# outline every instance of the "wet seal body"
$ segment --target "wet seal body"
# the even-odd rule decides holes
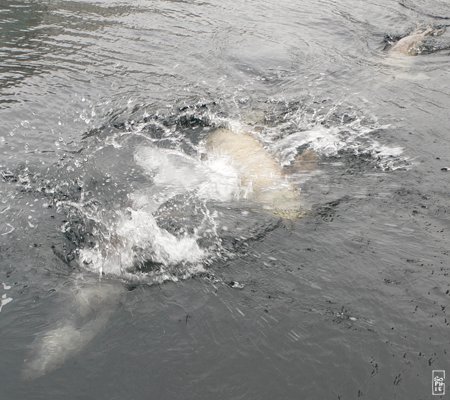
[[[402,38],[395,43],[388,51],[392,54],[399,54],[411,56],[416,56],[422,53],[422,46],[424,41],[426,37],[431,36],[440,36],[445,32],[445,28],[437,28],[429,27],[425,29],[421,28],[415,30],[410,34]]]
[[[226,156],[238,171],[241,182],[241,186],[245,189],[243,198],[248,198],[253,201],[262,204],[264,208],[276,215],[288,219],[296,219],[302,215],[300,203],[300,193],[287,179],[279,163],[274,159],[257,139],[248,133],[237,133],[228,129],[220,128],[212,132],[206,140],[206,149],[209,155]]]

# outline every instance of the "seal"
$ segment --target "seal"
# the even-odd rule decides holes
[[[445,28],[438,28],[428,27],[426,28],[419,28],[415,30],[410,34],[402,38],[395,43],[388,51],[392,54],[399,54],[411,56],[416,56],[422,53],[422,45],[424,41],[427,36],[440,36],[445,32]]]
[[[124,290],[123,286],[113,283],[91,282],[88,284],[84,283],[76,287],[73,296],[70,309],[71,311],[52,328],[39,335],[33,343],[30,354],[24,361],[25,365],[22,371],[22,379],[29,380],[39,378],[63,365],[67,359],[76,355],[86,347],[104,327],[112,315],[120,299],[121,294]]]
[[[209,156],[225,156],[238,172],[242,187],[246,188],[246,198],[260,204],[275,215],[288,219],[296,219],[302,215],[299,190],[291,184],[280,165],[276,160],[264,147],[261,142],[249,133],[238,133],[222,127],[212,132],[206,140],[206,149]]]

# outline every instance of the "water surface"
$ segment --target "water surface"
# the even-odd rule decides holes
[[[425,399],[431,396],[431,370],[448,369],[449,325],[446,312],[449,300],[448,203],[449,132],[449,33],[433,38],[419,57],[394,57],[388,53],[385,37],[403,37],[418,26],[445,25],[450,17],[450,8],[445,1],[251,1],[59,1],[3,0],[0,5],[0,285],[0,391],[4,399],[124,399]],[[283,168],[301,194],[302,218],[289,221],[266,211],[245,197],[231,165],[205,156],[204,142],[217,126],[253,133]],[[55,366],[46,368],[38,352],[48,333],[70,325],[87,327],[78,348]],[[76,302],[88,289],[115,288],[113,297],[94,297],[90,308]],[[308,150],[317,155],[313,168],[298,168],[294,160]],[[42,353],[58,353],[57,344]]]

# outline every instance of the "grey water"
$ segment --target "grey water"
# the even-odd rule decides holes
[[[334,0],[280,1],[0,0],[0,399],[342,399],[432,399],[432,370],[449,370],[450,322],[447,315],[450,296],[449,257],[450,101],[450,31],[427,39],[419,56],[390,54],[389,44],[421,27],[450,25],[450,4],[443,0]],[[293,219],[279,217],[237,193],[235,176],[229,166],[209,160],[202,144],[217,127],[249,132],[260,141],[300,192],[303,216]],[[315,157],[307,168],[295,162],[310,151]]]

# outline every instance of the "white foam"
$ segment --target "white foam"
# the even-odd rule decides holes
[[[7,225],[9,229],[9,230],[3,233],[1,233],[2,236],[7,235],[13,232],[14,230],[15,232],[15,226],[14,228],[11,224],[7,223],[4,225]]]
[[[144,210],[129,210],[123,214],[112,229],[114,235],[105,243],[99,243],[92,249],[80,249],[80,259],[90,269],[98,273],[105,273],[125,277],[136,262],[144,262],[150,260],[168,267],[183,263],[199,263],[207,256],[207,252],[199,247],[196,235],[186,236],[179,238],[158,226],[155,219],[151,213]]]
[[[176,236],[159,226],[153,214],[165,202],[177,195],[192,192],[199,201],[228,201],[241,197],[245,197],[248,191],[241,188],[239,174],[226,157],[217,155],[203,161],[175,150],[162,149],[154,147],[142,147],[135,154],[135,160],[151,178],[153,184],[128,195],[132,206],[126,210],[117,212],[115,221],[108,224],[105,232],[97,234],[97,244],[92,248],[79,249],[80,259],[87,268],[100,274],[104,273],[125,277],[132,273],[134,277],[141,275],[150,276],[157,280],[177,279],[181,272],[178,268],[176,276],[170,272],[171,267],[182,265],[187,276],[203,270],[202,263],[212,255],[209,249],[201,248],[198,243],[204,234],[214,238],[219,246],[215,216],[204,206],[204,214],[200,226],[193,227],[193,233]],[[133,267],[149,261],[158,264],[162,268],[143,273],[138,271]],[[79,204],[68,204],[83,212],[83,206]]]
[[[297,154],[299,147],[306,146],[317,153],[326,157],[336,156],[342,151],[351,151],[355,154],[367,154],[373,157],[381,168],[386,169],[393,169],[406,166],[406,159],[400,159],[403,152],[403,147],[383,145],[374,139],[370,138],[369,133],[373,132],[374,128],[358,126],[338,127],[325,127],[320,125],[308,130],[300,131],[294,133],[280,140],[273,144],[273,148],[278,155],[283,165],[288,165],[293,162]]]
[[[83,203],[83,195],[80,202],[61,202],[58,206],[67,206],[75,208],[87,218],[95,222],[95,246],[79,249],[79,259],[86,268],[101,275],[104,273],[128,278],[150,277],[153,281],[176,280],[184,275],[189,276],[204,270],[203,263],[216,254],[221,243],[217,231],[216,214],[210,213],[206,205],[206,201],[228,201],[241,195],[240,180],[237,172],[224,157],[214,157],[203,161],[174,150],[161,149],[153,147],[142,147],[135,154],[135,160],[151,178],[151,183],[128,195],[130,206],[126,209],[105,215],[87,202]],[[154,215],[161,205],[177,195],[191,193],[202,205],[198,211],[196,226],[189,226],[189,232],[174,234],[159,226]],[[147,272],[142,272],[139,268],[147,263],[155,263],[155,268],[144,268]],[[202,247],[198,244],[204,237],[208,244]]]
[[[275,143],[274,147],[278,152],[283,163],[284,164],[288,164],[293,161],[297,153],[297,148],[301,146],[308,145],[308,147],[325,156],[329,156],[337,154],[338,151],[344,148],[346,144],[342,139],[338,137],[339,130],[336,128],[329,128],[329,129],[319,126],[317,128],[305,131],[296,132],[282,139]]]
[[[0,303],[0,312],[1,312],[3,307],[8,304],[14,299],[11,298],[6,296],[6,294],[3,294]]]
[[[195,190],[198,196],[206,200],[227,201],[239,197],[241,191],[239,175],[237,170],[231,165],[230,161],[227,157],[218,155],[211,157],[204,161],[188,156],[178,151],[160,149],[152,147],[145,147],[138,150],[135,155],[136,162],[149,174],[153,177],[153,181],[156,186],[166,192],[168,198],[172,197],[177,194]]]

